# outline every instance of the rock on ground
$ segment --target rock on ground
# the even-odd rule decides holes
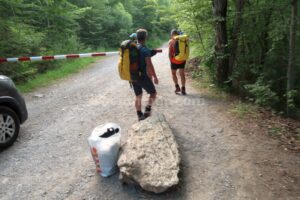
[[[128,132],[127,142],[122,146],[122,150],[118,161],[118,165],[120,169],[120,179],[126,183],[138,183],[144,190],[156,193],[162,193],[172,186],[177,185],[179,181],[178,177],[180,158],[177,144],[173,134],[163,114],[157,114],[145,120],[135,124],[132,127]]]

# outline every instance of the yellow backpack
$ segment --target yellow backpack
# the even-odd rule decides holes
[[[120,56],[118,65],[119,75],[122,80],[133,81],[134,81],[138,80],[141,76],[141,72],[139,69],[138,64],[139,54],[139,50],[136,43],[134,41],[130,40],[126,40],[121,43],[119,50],[119,56]]]
[[[179,36],[175,36],[175,41],[176,39],[175,46],[175,59],[178,61],[186,61],[189,57],[189,36],[187,35],[177,35]]]

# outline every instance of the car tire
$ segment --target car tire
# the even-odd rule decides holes
[[[1,149],[6,148],[10,146],[14,143],[18,136],[20,127],[20,121],[17,115],[13,110],[8,107],[4,106],[0,106],[0,147]]]

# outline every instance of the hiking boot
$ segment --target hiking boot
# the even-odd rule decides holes
[[[181,90],[182,95],[186,95],[186,91],[185,87],[182,87]]]
[[[147,118],[143,115],[138,117],[138,121],[141,121],[146,119]]]
[[[178,84],[176,86],[175,84],[175,89],[176,87],[175,92],[176,94],[180,93],[181,89],[180,91],[180,88]]]
[[[138,121],[142,121],[142,120],[146,119],[145,115],[140,111],[137,111]]]
[[[151,106],[147,105],[149,106],[146,106],[144,114],[144,117],[147,118],[150,116],[151,116]]]

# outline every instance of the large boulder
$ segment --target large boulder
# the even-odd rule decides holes
[[[178,177],[180,158],[178,147],[173,134],[165,118],[162,114],[157,114],[151,117],[150,117],[145,120],[135,124],[132,127],[128,132],[127,142],[122,147],[121,153],[118,161],[118,165],[120,169],[120,180],[126,183],[138,183],[144,190],[156,193],[162,193],[172,186],[177,185],[179,181]]]

